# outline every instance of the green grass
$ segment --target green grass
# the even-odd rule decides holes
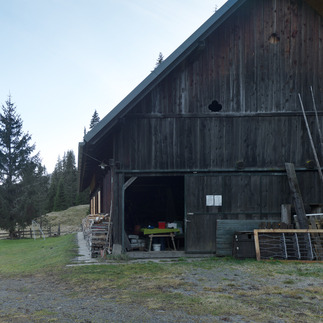
[[[45,240],[39,238],[35,240],[33,239],[9,240],[0,240],[0,274],[13,276],[16,275],[28,275],[51,271],[55,271],[64,267],[71,259],[75,253],[76,242],[75,235],[60,236],[62,237],[48,238]]]

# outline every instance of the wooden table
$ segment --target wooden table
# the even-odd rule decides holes
[[[144,228],[142,231],[144,235],[148,235],[150,239],[149,247],[148,251],[151,251],[152,241],[153,238],[166,237],[171,238],[175,252],[176,250],[176,248],[174,240],[175,234],[175,233],[179,233],[181,231],[178,229],[158,229],[160,228],[149,229]]]

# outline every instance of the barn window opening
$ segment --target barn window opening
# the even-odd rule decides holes
[[[208,107],[209,110],[213,112],[218,112],[222,110],[222,106],[217,100],[213,100],[211,104]]]
[[[280,37],[276,34],[278,33],[272,33],[269,37],[269,39],[268,39],[271,44],[276,44],[280,42]]]

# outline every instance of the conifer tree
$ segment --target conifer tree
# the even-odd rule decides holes
[[[163,54],[160,52],[158,58],[157,57],[156,67],[157,67],[163,62],[164,58]]]
[[[99,115],[96,109],[93,114],[91,119],[89,129],[91,130],[98,122],[99,124],[100,119]]]
[[[63,172],[64,176],[63,178],[66,197],[66,201],[68,206],[74,206],[76,202],[77,190],[77,172],[75,164],[75,157],[74,152],[71,150],[64,155],[64,160],[63,158],[64,163]]]
[[[35,146],[30,143],[31,137],[29,134],[22,131],[22,121],[19,115],[17,114],[15,105],[11,101],[10,95],[5,105],[2,105],[2,111],[0,114],[0,227],[9,231],[11,235],[15,230],[17,225],[24,227],[29,224],[35,218],[41,215],[43,205],[40,201],[40,195],[45,194],[47,187],[47,177],[45,176],[46,170],[42,166],[38,154],[32,156]]]
[[[60,179],[63,175],[62,173],[63,171],[63,163],[59,156],[53,172],[50,177],[50,183],[47,200],[47,211],[52,212],[50,211],[54,211],[54,205]]]
[[[54,211],[59,211],[64,210],[68,208],[68,204],[66,199],[66,195],[64,185],[63,178],[61,178],[58,184],[58,186],[54,202]]]

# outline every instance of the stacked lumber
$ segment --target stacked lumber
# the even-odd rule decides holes
[[[112,224],[110,220],[109,214],[96,214],[94,215],[89,215],[82,221],[82,225],[84,238],[87,244],[90,251],[92,257],[98,257],[105,248],[106,244],[107,236]]]

